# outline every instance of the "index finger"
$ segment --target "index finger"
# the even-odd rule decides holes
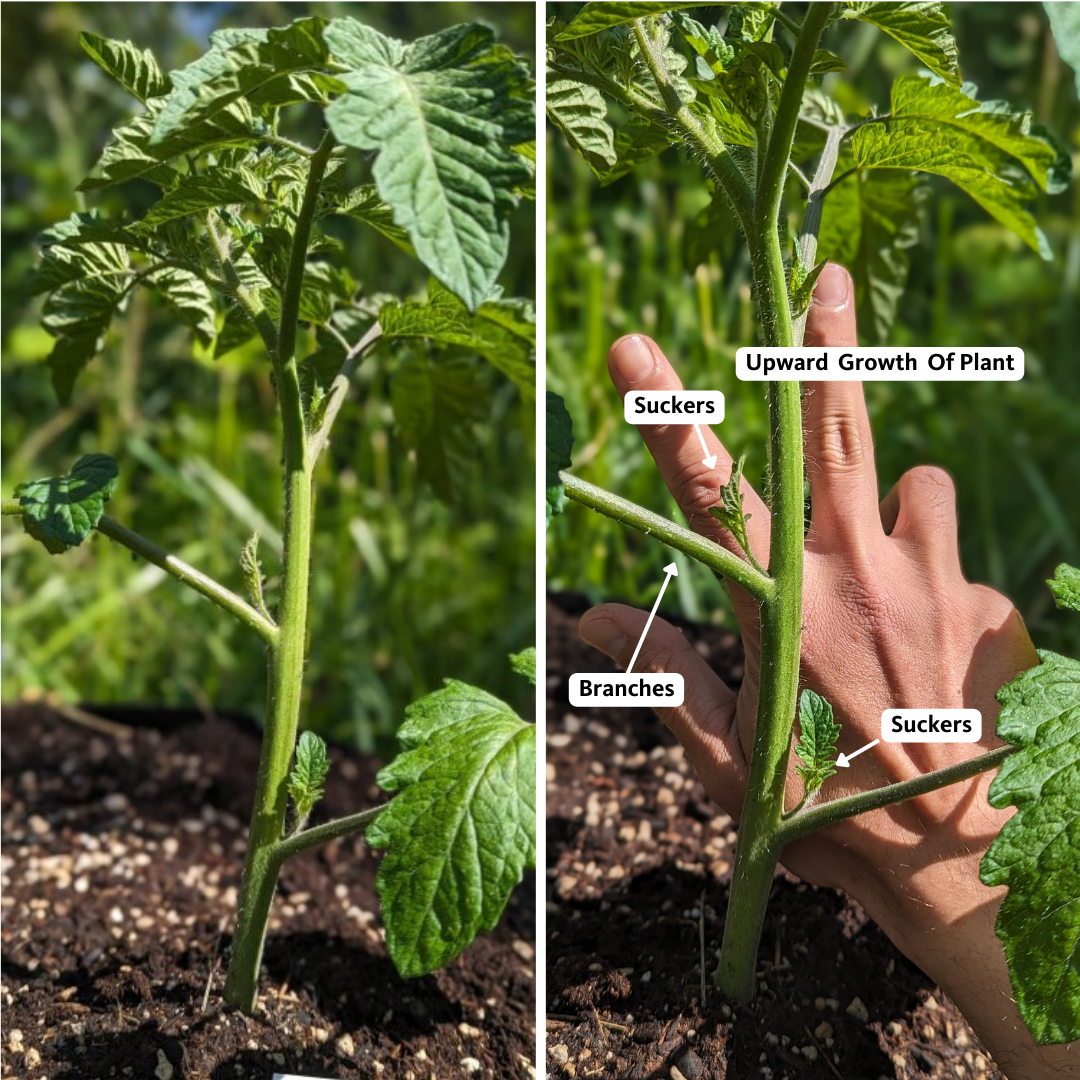
[[[720,488],[730,477],[733,459],[708,425],[698,425],[707,446],[706,456],[692,424],[639,425],[639,430],[669,489],[693,530],[737,554],[741,554],[737,541],[707,511],[720,502]],[[682,383],[659,347],[649,337],[634,334],[622,337],[613,344],[608,355],[609,373],[622,398],[631,391],[682,390]],[[755,557],[767,566],[770,534],[768,510],[756,492],[744,481],[742,487],[744,511],[749,514],[748,535]],[[707,466],[703,458],[716,454],[716,467]]]

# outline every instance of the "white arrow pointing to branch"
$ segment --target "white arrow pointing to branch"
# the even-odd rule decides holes
[[[699,425],[694,424],[693,427],[699,439],[703,450],[706,455],[702,460],[705,465],[710,469],[714,468],[718,457],[714,454],[710,455],[708,449],[704,436]]]
[[[631,673],[640,652],[646,636],[652,623],[667,586],[672,576],[678,576],[678,570],[675,564],[671,563],[664,567],[666,576],[649,616],[640,639],[630,662],[626,669],[627,674]]]
[[[837,766],[844,768],[849,767],[852,759],[879,744],[881,740],[876,738],[875,740],[849,755],[840,753],[836,762]]]

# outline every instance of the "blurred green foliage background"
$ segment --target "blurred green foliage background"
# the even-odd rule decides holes
[[[58,406],[44,361],[51,345],[24,290],[37,232],[91,202],[74,192],[115,125],[130,115],[131,101],[84,57],[76,40],[81,29],[150,46],[166,71],[197,58],[215,27],[281,25],[316,8],[327,17],[346,13],[406,40],[467,20],[487,20],[516,51],[535,57],[533,4],[40,3],[3,6],[2,151],[3,492],[28,479],[64,472],[81,453],[103,450],[119,459],[122,477],[109,514],[239,589],[239,549],[253,530],[262,534],[264,565],[272,583],[280,547],[281,498],[277,422],[269,366],[255,343],[214,362],[140,289],[111,332],[106,350],[81,377],[70,407]],[[306,723],[331,737],[385,750],[407,704],[451,676],[476,683],[528,709],[529,689],[508,667],[506,655],[534,643],[535,558],[534,409],[503,376],[478,361],[493,390],[488,414],[476,428],[475,451],[453,506],[437,501],[396,437],[386,380],[375,363],[350,399],[320,473]],[[8,521],[3,530],[3,694],[6,700],[40,687],[74,700],[196,705],[262,714],[264,694],[261,647],[255,638],[203,600],[101,538],[61,557],[51,557]],[[372,291],[423,293],[424,272],[370,230],[358,226],[345,239],[354,276]],[[501,279],[505,295],[534,297],[535,207],[524,202],[512,223],[511,256]],[[96,197],[108,205],[129,207],[139,199],[137,184]],[[300,123],[317,124],[320,111],[313,107]]]
[[[1055,255],[1046,263],[947,182],[934,179],[922,215],[908,285],[888,341],[900,345],[1015,345],[1026,351],[1026,376],[1019,383],[866,383],[882,497],[906,469],[926,462],[946,467],[957,482],[962,560],[967,577],[1002,590],[1018,605],[1037,644],[1080,656],[1080,624],[1055,608],[1044,581],[1062,559],[1080,566],[1080,374],[1080,185],[1041,201],[1035,212]],[[734,376],[734,350],[758,340],[746,246],[732,228],[705,236],[697,217],[712,197],[699,165],[671,149],[605,189],[549,124],[547,236],[548,386],[565,397],[575,428],[574,472],[677,521],[682,519],[636,431],[623,421],[621,404],[606,374],[606,349],[619,334],[642,330],[657,339],[690,388],[723,390],[727,417],[716,431],[732,454],[748,453],[747,477],[757,484],[766,461],[767,413],[762,384],[740,383]],[[1059,59],[1041,3],[955,3],[950,5],[963,77],[977,84],[981,100],[1000,99],[1028,109],[1064,143],[1080,166],[1080,111],[1073,71]],[[692,619],[734,623],[724,584],[705,568],[594,513],[574,506],[552,522],[548,553],[549,587],[584,591],[594,603],[611,597],[650,606],[673,556],[681,571],[663,606]],[[917,70],[918,60],[871,25],[843,22],[828,30],[821,44],[846,60],[847,72],[825,76],[823,88],[852,112],[887,109],[892,78]],[[787,193],[792,231],[801,220],[802,194],[793,181]],[[581,4],[548,4],[548,14],[569,21]],[[720,9],[696,9],[693,16],[707,25],[721,17]]]

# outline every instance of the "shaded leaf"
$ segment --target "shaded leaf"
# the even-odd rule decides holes
[[[507,705],[490,694],[450,679],[443,688],[409,706],[398,736],[404,750],[378,774],[379,785],[397,794],[368,829],[366,838],[373,847],[387,849],[377,876],[388,950],[401,976],[414,977],[439,968],[454,958],[480,933],[494,928],[525,868],[535,866],[535,727],[521,720]]]
[[[343,215],[362,222],[374,229],[401,249],[409,254],[414,254],[414,249],[406,231],[394,222],[392,211],[381,198],[373,183],[360,186],[329,200],[325,208],[326,213]]]
[[[549,389],[546,400],[546,522],[549,527],[553,516],[562,512],[566,504],[564,486],[558,473],[572,465],[571,453],[573,442],[572,420],[561,397]]]
[[[36,480],[20,485],[15,493],[23,510],[23,522],[27,533],[42,543],[52,553],[57,554],[80,544],[99,523],[106,503],[113,493],[118,475],[118,468],[114,459],[103,453],[82,456],[67,475]]]
[[[169,221],[230,205],[260,203],[265,197],[265,190],[256,176],[245,168],[214,168],[204,173],[185,177],[151,208],[139,224],[145,228],[154,228]]]
[[[204,346],[209,345],[216,335],[216,315],[211,292],[207,284],[192,272],[180,267],[165,267],[148,275],[145,281],[159,293],[183,322],[191,328],[197,339]]]
[[[425,355],[416,355],[406,361],[396,373],[391,383],[391,402],[402,441],[415,452],[420,478],[429,483],[440,499],[452,503],[459,498],[476,457],[474,424],[485,414],[489,395],[477,367],[468,361],[446,358],[436,361]]]
[[[548,82],[546,89],[546,108],[548,117],[564,135],[572,148],[577,150],[598,175],[612,168],[616,161],[613,130],[607,120],[607,105],[601,92],[593,86],[570,79],[559,78]]]
[[[472,314],[457,296],[434,281],[429,284],[428,301],[389,301],[378,313],[384,339],[424,338],[445,344],[459,345],[476,352],[514,381],[527,400],[534,400],[536,379],[535,354],[535,314],[530,302],[518,300],[498,300],[485,302]]]

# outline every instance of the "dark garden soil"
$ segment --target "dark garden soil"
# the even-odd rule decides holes
[[[629,1080],[915,1080],[1003,1080],[1001,1074],[955,1007],[921,971],[903,957],[856,903],[839,892],[806,885],[782,869],[776,877],[759,958],[757,1003],[733,1012],[710,987],[702,1008],[701,936],[704,932],[706,983],[715,966],[738,832],[728,816],[708,799],[671,734],[648,709],[570,709],[566,682],[573,671],[615,671],[607,658],[580,641],[576,622],[587,606],[581,597],[560,593],[548,601],[547,712],[548,915],[547,1062],[551,1077],[622,1078]],[[743,673],[740,642],[723,629],[674,621],[724,680],[737,685]]]
[[[275,1072],[334,1078],[522,1078],[535,1075],[534,879],[519,886],[499,927],[442,972],[409,982],[398,978],[385,952],[374,888],[376,861],[360,840],[344,840],[287,864],[267,941],[259,1012],[253,1019],[221,1006],[220,995],[258,752],[257,732],[239,720],[125,712],[117,735],[88,729],[42,706],[19,705],[3,711],[2,997],[3,1001],[3,1076],[28,1080],[152,1080],[267,1080]],[[325,812],[337,815],[375,803],[375,763],[335,750]]]

